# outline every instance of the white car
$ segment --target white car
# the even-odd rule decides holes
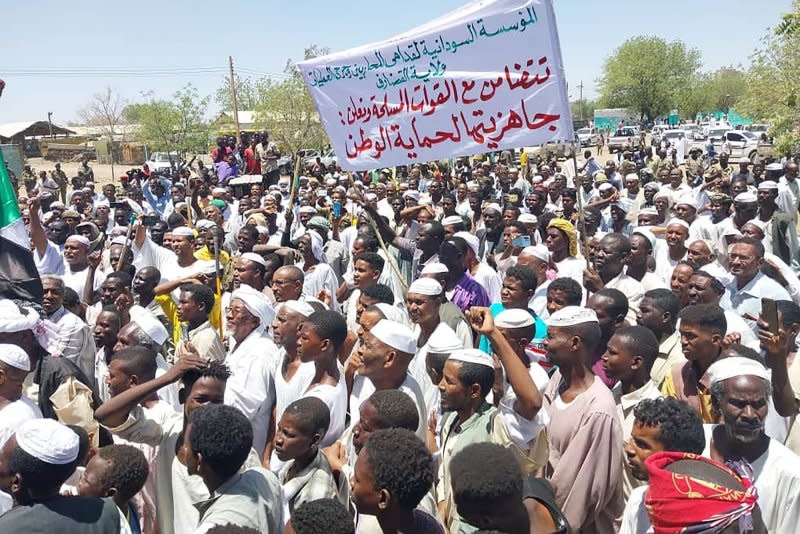
[[[170,153],[166,152],[154,152],[150,154],[150,158],[145,162],[150,170],[154,172],[169,172],[174,164],[175,166],[179,165],[181,161],[178,155],[174,152]],[[169,161],[171,156],[172,163]]]
[[[586,127],[579,129],[576,133],[581,147],[588,146],[596,146],[599,140],[599,135],[595,128]]]

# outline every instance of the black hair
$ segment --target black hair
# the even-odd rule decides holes
[[[735,244],[744,244],[752,246],[756,249],[756,257],[760,259],[764,257],[765,253],[765,248],[762,241],[748,236],[743,236],[737,240]]]
[[[344,342],[347,335],[347,325],[345,320],[340,313],[330,310],[321,310],[313,313],[306,319],[305,324],[311,327],[321,339],[329,339],[334,349],[334,352],[338,351]]]
[[[648,376],[653,365],[659,354],[659,342],[654,333],[649,329],[643,326],[637,325],[622,327],[615,331],[614,336],[626,339],[626,344],[637,354],[641,355],[643,359]]]
[[[702,270],[696,270],[692,276],[698,276],[708,280],[710,288],[718,295],[723,295],[725,292],[725,287],[718,279],[707,272]]]
[[[653,427],[658,426],[659,430],[657,438],[666,451],[702,454],[706,446],[706,442],[702,421],[693,408],[683,401],[669,397],[652,399],[642,399],[634,408],[635,421],[642,426]]]
[[[629,238],[629,242],[635,237],[642,239],[647,251],[647,254],[650,255],[653,253],[653,245],[651,241],[644,234],[634,231]]]
[[[622,316],[626,316],[629,310],[629,304],[627,296],[619,290],[614,288],[603,287],[603,288],[596,292],[593,296],[603,297],[608,299],[612,302],[609,311],[611,316],[615,317]]]
[[[548,293],[556,291],[564,292],[566,299],[566,305],[571,306],[580,306],[582,299],[583,291],[580,285],[576,281],[571,278],[563,277],[552,280],[547,289]]]
[[[63,295],[63,306],[66,308],[73,308],[79,306],[81,302],[81,300],[79,296],[75,290],[67,286],[64,286]]]
[[[435,242],[439,242],[443,241],[445,237],[445,233],[443,225],[438,221],[431,221],[425,224],[430,225],[430,229],[428,233],[428,237]]]
[[[787,330],[794,324],[800,323],[800,307],[792,301],[782,300],[778,300],[776,303],[778,311],[781,314],[782,322],[781,326]]]
[[[353,519],[344,505],[338,499],[319,499],[311,501],[307,501],[293,510],[291,517],[292,525],[296,534],[318,534],[323,532],[327,534],[355,534],[355,525]]]
[[[50,464],[35,457],[24,450],[18,445],[9,452],[7,464],[8,472],[12,474],[21,474],[24,479],[24,485],[36,493],[50,492],[60,487],[74,472],[80,459],[80,454],[74,461],[64,464]]]
[[[157,368],[155,351],[143,346],[133,346],[121,350],[113,354],[108,362],[117,360],[124,363],[123,366],[126,374],[135,375],[143,382],[154,379]]]
[[[271,263],[275,264],[279,266],[282,265],[283,261],[277,254],[273,253],[269,253],[263,256],[265,261],[268,265]]]
[[[191,450],[203,456],[203,462],[210,468],[222,479],[227,479],[239,470],[247,458],[252,447],[253,431],[250,421],[242,412],[235,408],[224,404],[208,404],[199,407],[190,414],[189,419],[191,426],[191,431],[188,437]]]
[[[601,241],[605,240],[611,243],[613,249],[617,253],[621,255],[626,255],[630,254],[630,240],[625,236],[621,234],[608,234],[603,237]]]
[[[243,231],[247,233],[250,239],[257,242],[259,234],[257,227],[251,224],[245,224],[239,229],[239,233]]]
[[[220,524],[215,525],[205,532],[207,534],[260,534],[258,530],[254,528],[228,523],[224,525]]]
[[[503,226],[506,228],[514,228],[518,231],[524,235],[527,235],[528,230],[524,223],[520,222],[517,220],[513,220],[508,222]],[[512,209],[510,206],[505,209]],[[512,208],[515,209],[517,208]]]
[[[196,304],[203,305],[205,313],[210,314],[215,302],[215,298],[213,290],[208,286],[202,284],[192,283],[187,284],[180,285],[180,291],[189,293]]]
[[[577,201],[577,189],[568,187],[562,190],[561,195],[570,197],[573,201]]]
[[[355,256],[354,261],[354,265],[356,261],[363,261],[369,264],[373,270],[380,272],[384,269],[385,260],[380,255],[374,252],[365,251]]]
[[[82,426],[76,425],[67,425],[70,429],[78,435],[79,441],[78,465],[82,465],[87,457],[91,447],[91,444],[88,433]],[[101,432],[98,437],[102,438],[103,434]],[[104,427],[100,426],[100,430],[104,430]],[[102,445],[102,440],[101,438],[101,447]]]
[[[390,305],[394,303],[394,294],[391,288],[383,284],[377,283],[361,288],[361,295],[373,299],[380,303],[384,303]]]
[[[455,236],[452,236],[443,242],[442,246],[449,245],[453,247],[457,250],[460,255],[465,256],[469,246],[463,238]]]
[[[716,334],[724,336],[727,330],[727,321],[724,312],[721,307],[715,304],[698,304],[686,306],[680,313],[679,317],[683,325],[693,325]]]
[[[453,496],[458,507],[472,510],[476,513],[487,513],[506,503],[521,502],[523,491],[523,476],[519,462],[511,451],[497,444],[486,442],[478,442],[466,446],[453,457],[449,465]]]
[[[411,430],[400,428],[378,430],[370,434],[364,447],[369,465],[372,469],[375,488],[388,490],[393,499],[405,510],[413,510],[432,487],[434,476],[433,458],[425,445]]]
[[[670,313],[673,325],[676,323],[681,307],[680,299],[671,290],[664,288],[657,288],[645,292],[643,297],[651,300],[654,307],[662,313]]]
[[[361,240],[364,246],[367,251],[377,252],[379,248],[379,242],[375,234],[370,231],[359,231],[357,238]]]
[[[484,399],[487,396],[493,384],[495,375],[494,369],[484,365],[468,362],[457,362],[461,364],[458,373],[458,378],[462,383],[467,388],[474,384],[478,384],[481,390],[481,394]]]
[[[114,271],[106,276],[106,281],[110,278],[115,278],[121,281],[122,284],[125,289],[129,289],[132,284],[132,278],[128,272],[122,271]]]
[[[187,394],[190,392],[195,382],[201,378],[209,377],[218,379],[225,382],[230,376],[230,369],[223,363],[216,360],[209,360],[207,367],[200,369],[193,369],[188,371],[183,375],[182,380],[183,387]]]
[[[687,259],[683,259],[679,261],[678,261],[673,269],[673,270],[680,265],[684,265],[687,266],[692,269],[693,273],[694,274],[699,268],[698,264],[695,262]]]
[[[99,476],[99,481],[103,488],[104,493],[112,488],[116,488],[120,501],[128,501],[143,488],[149,474],[149,466],[147,460],[142,451],[133,446],[124,444],[116,444],[98,448],[97,452],[98,456],[110,464],[107,470]]]
[[[167,224],[169,229],[174,229],[181,226],[185,225],[186,221],[185,217],[177,211],[172,212],[167,218]],[[194,239],[193,236],[189,239]]]
[[[397,390],[378,390],[371,395],[367,400],[375,409],[382,426],[382,428],[403,428],[415,432],[419,426],[419,413],[415,402],[404,392]]]
[[[289,404],[285,410],[284,415],[288,414],[295,418],[300,431],[305,435],[310,437],[317,433],[324,436],[330,425],[330,411],[327,405],[321,399],[314,397],[303,397]]]

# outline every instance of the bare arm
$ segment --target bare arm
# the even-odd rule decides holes
[[[32,241],[37,252],[40,257],[44,256],[47,248],[47,242],[48,240],[39,217],[40,201],[38,196],[30,199],[28,204],[30,215],[30,233]]]

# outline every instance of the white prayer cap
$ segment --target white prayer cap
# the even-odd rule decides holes
[[[532,256],[544,262],[549,263],[551,258],[550,253],[546,246],[542,245],[533,245],[524,248],[520,253],[520,255]]]
[[[26,372],[30,371],[30,359],[26,352],[17,345],[9,344],[0,344],[0,361],[12,367]]]
[[[309,304],[307,302],[295,300],[289,300],[281,303],[282,306],[287,308],[291,312],[299,314],[306,318],[314,313],[314,308]]]
[[[673,200],[673,196],[671,192],[665,189],[661,189],[654,195],[653,199],[665,198],[669,201],[672,202]]]
[[[442,292],[442,286],[438,281],[432,278],[419,278],[411,283],[407,291],[408,294],[414,293],[429,296],[439,296]]]
[[[88,248],[92,245],[89,239],[82,235],[79,235],[75,234],[77,235],[72,235],[68,237],[66,241],[71,241],[79,243]]]
[[[443,264],[439,262],[434,262],[425,265],[421,271],[421,275],[433,274],[448,273],[449,269]]]
[[[79,453],[79,439],[77,434],[68,427],[52,419],[46,418],[38,418],[25,421],[17,429],[15,435],[18,446],[28,454],[48,464],[55,465],[64,465],[75,461]]]
[[[526,224],[538,224],[538,219],[535,214],[528,213],[524,213],[519,216],[517,220],[521,223]]]
[[[494,319],[495,325],[500,328],[522,328],[531,326],[535,324],[534,319],[528,311],[517,308],[512,309],[506,309],[500,312]]]
[[[256,228],[259,234],[269,234],[269,229],[265,226],[261,225],[257,225]]]
[[[409,319],[404,309],[387,303],[380,302],[374,305],[379,309],[385,318],[391,321],[399,323],[404,325],[408,325]]]
[[[175,236],[180,236],[194,238],[195,236],[195,231],[188,227],[184,226],[179,226],[172,230],[172,234]]]
[[[330,177],[326,179],[326,185],[331,186],[335,186],[337,182],[337,180],[330,175],[327,176],[331,176]]]
[[[686,205],[691,207],[697,210],[699,206],[698,200],[696,196],[692,194],[683,194],[675,201],[675,205]]]
[[[565,327],[588,323],[598,323],[598,319],[596,313],[591,309],[579,306],[567,306],[558,310],[551,315],[547,322],[547,327]]]
[[[659,183],[657,182],[648,182],[648,183],[644,185],[644,189],[647,190],[659,191],[661,187]]]
[[[447,359],[467,363],[471,363],[486,366],[494,369],[494,365],[492,356],[478,349],[470,348],[452,351]]]
[[[454,333],[452,329],[448,328],[437,331],[436,336],[431,337],[428,342],[428,353],[446,354],[463,349],[463,341]]]
[[[382,319],[371,329],[369,333],[385,344],[403,353],[414,355],[416,353],[417,345],[417,336],[406,326],[400,323],[386,319]]]
[[[416,201],[418,201],[420,197],[420,195],[419,191],[414,190],[410,190],[403,193],[403,198],[410,198]]]
[[[758,201],[757,196],[753,193],[749,191],[744,192],[740,193],[734,198],[734,203],[757,203]]]
[[[441,222],[442,225],[451,225],[463,223],[463,218],[457,215],[451,215],[453,216],[448,216],[443,218]]]
[[[609,190],[614,189],[614,186],[610,183],[608,182],[604,182],[598,187],[598,191],[605,191]]]
[[[268,266],[263,256],[256,253],[248,252],[243,254],[239,257],[245,260],[254,262],[259,264],[265,267]]]
[[[328,192],[326,189],[317,189],[315,193],[317,198],[326,197],[328,193]]]
[[[489,203],[489,204],[483,207],[483,211],[491,210],[492,211],[496,211],[496,212],[501,214],[502,210],[501,206],[497,203]]]
[[[640,181],[640,177],[635,173],[630,173],[626,175],[625,176],[625,180],[633,180]]]
[[[212,189],[212,194],[223,194],[227,193],[227,189],[223,187],[216,187]]]
[[[217,225],[213,222],[207,219],[201,219],[197,221],[196,220],[195,227],[198,229],[203,229],[212,228],[216,226]]]
[[[201,273],[208,275],[213,275],[217,274],[217,268],[216,264],[214,260],[198,260],[196,263],[199,268]]]
[[[298,213],[303,214],[315,214],[318,212],[317,211],[314,207],[310,206],[303,206],[299,208]]]
[[[41,318],[36,311],[26,307],[27,314],[24,313],[17,304],[10,300],[2,299],[0,302],[0,332],[5,333],[19,332],[27,330],[33,330]]]
[[[63,202],[59,201],[55,201],[50,204],[50,209],[66,209],[66,206]]]
[[[266,296],[262,293],[246,285],[243,285],[231,294],[231,302],[236,299],[241,300],[247,309],[251,314],[259,319],[261,329],[265,329],[270,326],[275,316],[275,313]]]
[[[777,162],[773,162],[765,166],[765,170],[768,171],[782,171],[783,167],[781,163]]]
[[[637,227],[633,229],[632,234],[637,234],[647,239],[650,244],[651,248],[651,253],[654,252],[657,245],[657,239],[655,235],[648,228],[642,227]]]
[[[758,190],[776,190],[778,189],[778,185],[775,181],[769,180],[765,180],[758,185]]]
[[[111,242],[111,245],[120,245],[124,246],[125,245],[127,241],[125,236],[120,235],[113,238]]]
[[[616,207],[625,213],[629,213],[633,207],[633,200],[626,198],[621,198],[611,205]]]
[[[104,207],[110,207],[110,202],[106,199],[102,199],[94,202],[94,204],[95,208]],[[52,208],[52,203],[51,206]]]
[[[458,237],[463,239],[472,250],[477,257],[479,253],[479,240],[477,236],[468,232],[464,231],[454,233],[452,237]]]
[[[373,193],[368,193],[365,195],[365,199],[370,202],[378,200],[378,198],[377,194]]]
[[[158,345],[163,345],[166,341],[168,337],[168,332],[161,322],[152,315],[152,313],[145,309],[137,306],[132,308],[130,312],[131,322],[134,323]]]
[[[682,219],[675,217],[674,217],[668,221],[666,225],[666,227],[668,227],[672,225],[679,225],[684,227],[685,228],[689,229],[690,226],[687,222]]]
[[[706,374],[708,376],[710,385],[735,377],[748,375],[753,376],[769,381],[771,375],[768,369],[758,361],[744,357],[736,356],[734,357],[722,358],[714,363],[707,369]]]
[[[659,214],[657,209],[653,207],[645,207],[647,208],[642,208],[638,211],[638,215],[643,215],[658,216]]]

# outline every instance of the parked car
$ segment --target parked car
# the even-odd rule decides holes
[[[170,172],[173,166],[177,166],[180,164],[181,160],[176,152],[154,152],[150,154],[149,159],[145,162],[150,170],[157,173],[166,172]]]
[[[733,160],[745,157],[754,162],[757,156],[765,157],[774,153],[774,146],[770,143],[764,143],[760,141],[760,135],[752,132],[741,130],[729,130],[724,133],[718,142],[713,142],[716,151],[719,153],[724,142],[727,141],[731,148],[730,159]]]
[[[701,141],[705,139],[702,129],[699,125],[695,124],[690,124],[683,127],[683,128],[690,140],[691,141]]]
[[[639,132],[637,128],[628,126],[617,129],[608,141],[608,148],[609,152],[616,150],[621,150],[626,147],[631,148],[640,148]]]
[[[585,127],[577,130],[577,136],[581,147],[594,146],[598,144],[599,138],[599,134],[595,128],[589,127]]]

